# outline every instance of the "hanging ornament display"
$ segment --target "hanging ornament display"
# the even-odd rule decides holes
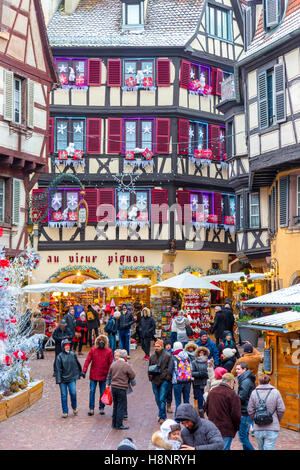
[[[86,191],[82,190],[79,195],[80,195],[80,199],[78,204],[77,207],[76,219],[78,227],[87,226],[88,220],[88,205],[84,197],[85,197],[85,192]]]
[[[68,80],[67,76],[63,73],[62,72],[59,76],[59,80],[61,84],[62,85],[66,85],[68,84]]]
[[[51,206],[54,211],[58,211],[62,204],[62,194],[60,193],[55,193],[53,197],[52,198],[51,202]]]
[[[225,216],[224,219],[224,228],[226,231],[230,231],[231,233],[235,232],[235,217],[233,216]]]
[[[85,83],[85,77],[82,75],[77,75],[75,80],[76,86],[83,86]]]
[[[78,192],[67,192],[67,207],[72,211],[73,211],[77,208],[78,202]]]

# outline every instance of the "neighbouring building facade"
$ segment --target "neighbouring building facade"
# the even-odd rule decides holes
[[[39,0],[1,0],[0,5],[0,245],[4,247],[7,256],[13,256],[26,248],[28,241],[28,228],[29,194],[41,173],[48,170],[48,137],[50,94],[54,84],[58,79],[55,71],[50,48],[48,42],[41,6]]]
[[[286,287],[300,281],[299,229],[300,201],[300,51],[299,46],[300,4],[298,0],[283,1],[279,0],[247,1],[241,1],[244,20],[245,55],[238,60],[235,72],[238,88],[235,100],[224,100],[218,108],[224,112],[229,131],[234,137],[228,141],[229,179],[235,189],[237,206],[237,254],[243,258],[248,257],[254,265],[269,265],[273,274],[273,288]],[[248,146],[244,147],[239,143],[241,126],[244,126]]]

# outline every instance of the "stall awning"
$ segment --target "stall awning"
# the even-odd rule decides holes
[[[72,293],[77,292],[82,292],[82,286],[81,284],[77,284],[65,283],[60,282],[58,283],[51,283],[33,284],[26,286],[22,288],[22,291],[28,293],[36,293],[57,292],[68,292]]]
[[[152,287],[158,287],[165,288],[163,287],[178,289],[201,289],[214,290],[223,291],[219,287],[215,286],[208,281],[202,277],[199,277],[195,275],[186,272],[176,276],[174,276],[155,285]]]
[[[242,326],[255,329],[282,332],[286,333],[294,331],[300,330],[300,312],[292,311],[285,312],[262,317],[251,320],[245,325]]]
[[[292,286],[260,296],[243,302],[243,307],[292,307],[300,304],[300,284]]]
[[[150,285],[152,281],[148,278],[118,278],[116,279],[103,279],[93,280],[93,279],[85,281],[82,284],[83,288],[93,288],[114,287],[128,286],[145,285]]]
[[[202,277],[202,279],[206,279],[210,282],[214,281],[217,282],[225,282],[240,281],[240,278],[243,277],[246,279],[247,276],[242,272],[239,272],[235,273],[228,273],[212,275]],[[260,280],[265,279],[265,275],[262,273],[250,273],[250,279],[254,281],[255,280]]]

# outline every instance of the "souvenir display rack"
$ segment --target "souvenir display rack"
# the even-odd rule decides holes
[[[210,321],[210,295],[208,294],[193,293],[183,296],[183,308],[188,314],[192,319],[191,327],[192,327],[195,333],[194,338],[199,338],[199,334],[201,330],[208,331],[211,325],[209,319]]]
[[[156,336],[160,335],[163,339],[169,336],[169,331],[171,310],[172,302],[171,297],[171,293],[167,291],[168,292],[162,292],[160,296],[151,296],[150,306],[152,313],[154,319],[156,323],[156,328],[158,334]]]

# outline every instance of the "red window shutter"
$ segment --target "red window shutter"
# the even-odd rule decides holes
[[[177,212],[178,217],[177,217],[179,222],[191,222],[192,218],[191,208],[190,197],[190,191],[184,190],[181,190],[177,191],[177,203],[178,207]]]
[[[112,87],[121,87],[121,69],[122,71],[121,63],[121,59],[108,59],[107,66],[108,72],[107,86]]]
[[[168,59],[157,59],[157,86],[168,87],[170,86],[170,60]]]
[[[97,118],[88,118],[87,121],[87,154],[100,154],[101,148],[101,119]]]
[[[155,223],[164,222],[162,223],[167,222],[168,218],[168,190],[158,189],[152,189],[151,194],[151,221]],[[161,205],[165,206],[160,209]]]
[[[107,153],[110,154],[121,154],[122,150],[122,119],[120,118],[108,118],[108,140]]]
[[[54,117],[50,117],[49,120],[49,139],[48,144],[49,142],[49,147],[48,151],[49,153],[53,153],[54,151]]]
[[[219,160],[220,158],[221,145],[220,138],[220,126],[216,125],[209,125],[209,147],[212,151],[212,158]]]
[[[46,193],[47,195],[46,189],[33,189],[32,192],[32,201],[31,218],[33,222],[37,222],[46,223],[48,222],[48,201],[46,198]],[[44,193],[44,198],[43,196]]]
[[[179,119],[178,122],[178,143],[179,141],[178,149],[178,153],[180,154],[187,155],[189,150],[189,121],[185,119]]]
[[[183,60],[181,62],[180,85],[180,87],[187,89],[189,89],[190,77],[190,69],[191,67],[190,62]]]
[[[221,84],[223,80],[223,76],[224,76],[223,70],[216,68],[212,68],[212,93],[216,95],[221,96]]]
[[[159,154],[169,154],[170,152],[170,119],[164,118],[157,118],[156,121],[156,139],[155,152]]]
[[[97,222],[97,209],[99,201],[98,194],[99,189],[85,189],[85,199],[87,203],[88,207],[88,222]]]
[[[214,215],[217,215],[218,217],[218,222],[219,224],[222,223],[222,195],[219,193],[214,193]]]
[[[114,189],[110,188],[108,189],[99,189],[99,201],[100,211],[97,218],[98,220],[102,221],[103,219],[108,222],[112,222],[115,221],[115,193]],[[104,206],[106,206],[101,208],[102,204]]]
[[[100,86],[101,84],[101,68],[102,60],[100,59],[89,59],[88,62],[88,79],[87,84],[90,86]]]

